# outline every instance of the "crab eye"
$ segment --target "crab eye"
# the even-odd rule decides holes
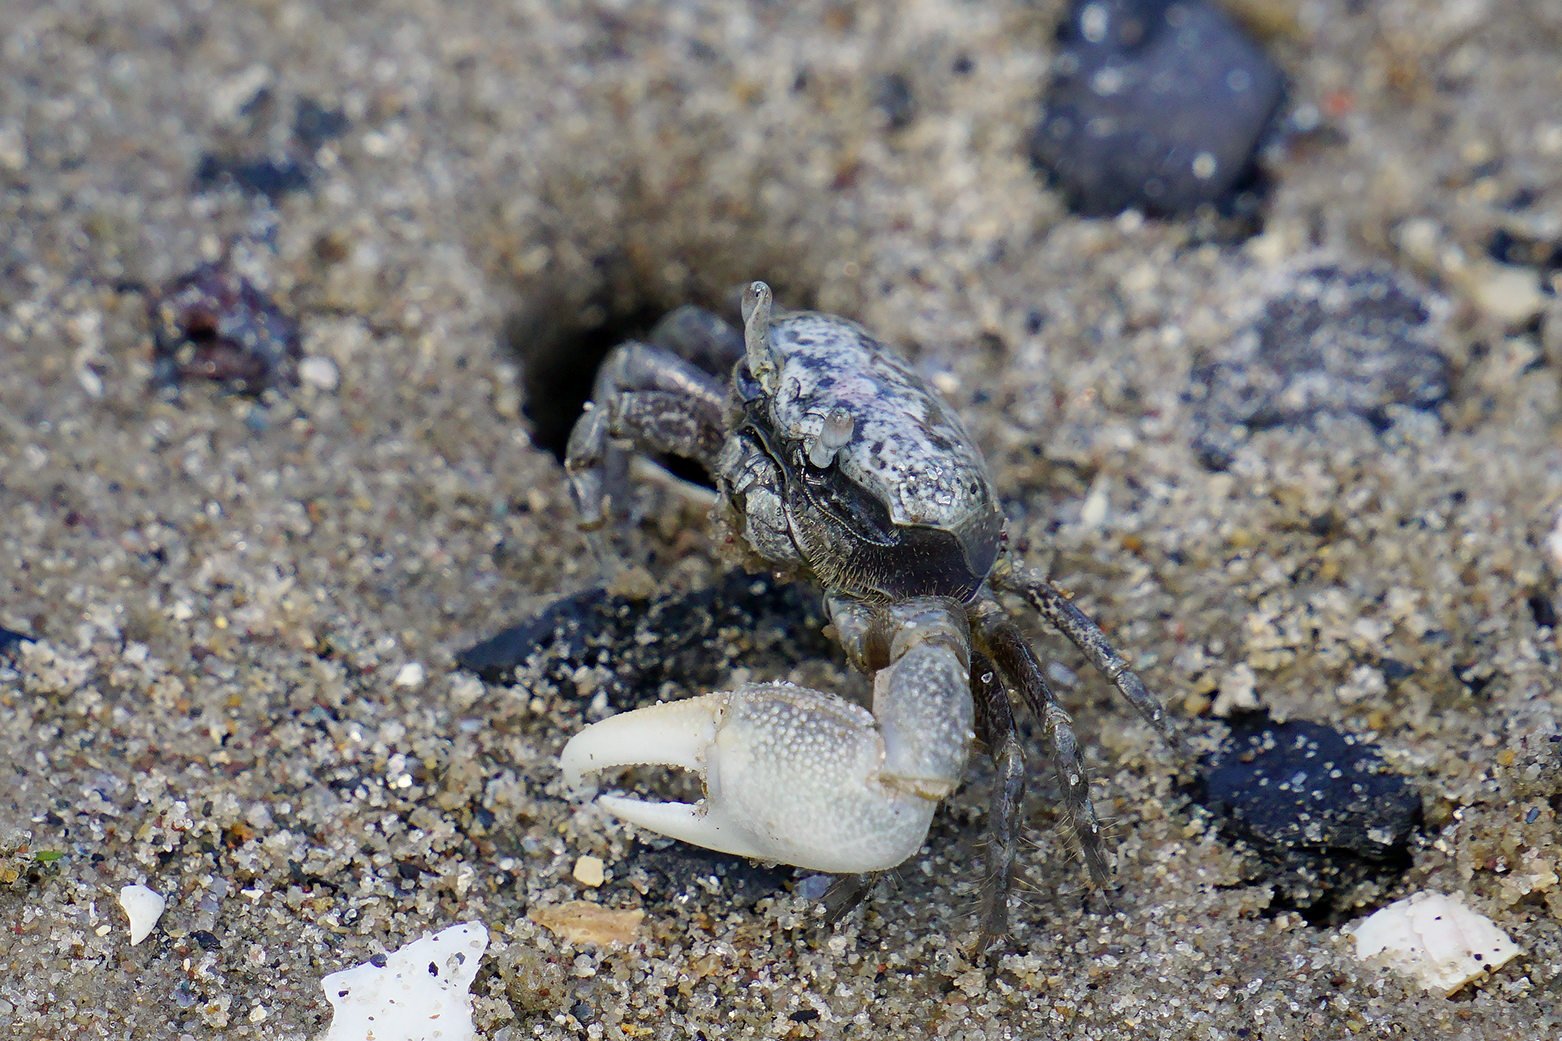
[[[814,467],[822,469],[827,467],[832,463],[840,449],[849,443],[854,433],[855,421],[848,411],[841,407],[836,407],[826,416],[820,434],[808,445],[808,460]]]

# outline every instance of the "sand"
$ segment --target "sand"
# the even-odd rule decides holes
[[[17,1038],[312,1038],[329,1022],[320,977],[460,921],[482,921],[495,939],[473,991],[485,1037],[1562,1038],[1562,752],[1555,617],[1562,497],[1562,311],[1543,267],[1497,267],[1486,251],[1495,233],[1554,244],[1562,235],[1562,29],[1549,0],[1243,0],[1237,7],[1285,69],[1311,131],[1276,153],[1264,234],[1240,243],[1196,222],[1073,219],[1025,158],[1061,4],[919,0],[903,3],[355,3],[11,0],[0,21],[0,622],[32,639],[0,671],[0,1033]],[[850,314],[902,347],[962,412],[991,459],[1016,550],[1076,594],[1205,749],[1222,735],[1215,709],[1247,702],[1372,738],[1422,794],[1426,823],[1383,903],[1422,889],[1459,893],[1525,951],[1490,980],[1451,999],[1357,962],[1348,936],[1287,911],[1181,792],[1188,775],[1062,639],[1035,629],[1085,741],[1115,853],[1115,889],[1090,893],[1037,767],[1012,945],[991,970],[970,960],[989,771],[979,760],[915,857],[836,930],[813,917],[814,879],[660,844],[565,796],[554,761],[563,740],[608,709],[606,669],[523,669],[515,684],[485,684],[453,664],[456,652],[597,581],[555,456],[533,444],[523,406],[547,412],[536,371],[688,300],[714,305],[759,276],[786,302]],[[1440,305],[1450,394],[1434,412],[1325,416],[1249,436],[1218,474],[1200,463],[1189,374],[1250,322],[1258,296],[1313,264],[1391,265]],[[150,329],[141,292],[231,250],[233,263],[301,323],[305,353],[337,369],[264,403],[192,382],[174,403],[150,394]],[[659,598],[714,586],[726,568],[700,505],[658,494],[638,530]],[[734,627],[712,635],[712,656],[756,677],[853,683]],[[566,941],[543,924],[574,899],[601,904],[633,943]],[[133,949],[115,897],[144,883],[169,903],[154,933]],[[266,161],[271,197],[225,179]],[[577,880],[582,856],[604,861],[602,886]],[[641,698],[696,693],[670,678]]]

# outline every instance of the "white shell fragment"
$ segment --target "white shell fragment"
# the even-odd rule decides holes
[[[300,381],[321,391],[329,392],[336,390],[340,381],[340,374],[336,363],[329,358],[318,356],[309,356],[298,363],[297,371]]]
[[[138,945],[154,928],[165,908],[167,902],[160,894],[143,885],[126,885],[120,891],[118,902],[128,918],[131,946]]]
[[[1345,931],[1354,936],[1358,960],[1387,967],[1417,980],[1425,989],[1451,995],[1470,982],[1498,968],[1521,953],[1517,945],[1489,919],[1467,908],[1460,897],[1425,891],[1390,904]]]
[[[324,1041],[478,1041],[472,1018],[469,990],[489,941],[488,930],[480,923],[472,922],[449,927],[434,935],[428,934],[379,959],[323,977],[321,985],[335,1012]]]

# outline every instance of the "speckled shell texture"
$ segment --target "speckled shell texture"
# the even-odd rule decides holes
[[[817,438],[826,416],[836,407],[845,408],[856,422],[852,438],[836,457],[845,474],[883,501],[895,523],[959,531],[990,516],[996,498],[985,462],[956,413],[903,361],[856,323],[830,315],[807,312],[786,315],[771,323],[772,345],[783,358],[778,389],[770,403],[774,430],[789,440]]]

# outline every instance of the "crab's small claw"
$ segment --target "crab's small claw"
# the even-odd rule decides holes
[[[622,796],[603,796],[599,802],[618,817],[658,833],[714,850],[826,872],[861,873],[891,868],[918,851],[944,787],[886,772],[885,738],[871,713],[836,696],[785,683],[751,685],[620,714],[586,728],[566,744],[560,761],[567,783],[576,787],[584,774],[617,766],[653,763],[684,768],[701,776],[706,797],[697,804],[647,802]]]

